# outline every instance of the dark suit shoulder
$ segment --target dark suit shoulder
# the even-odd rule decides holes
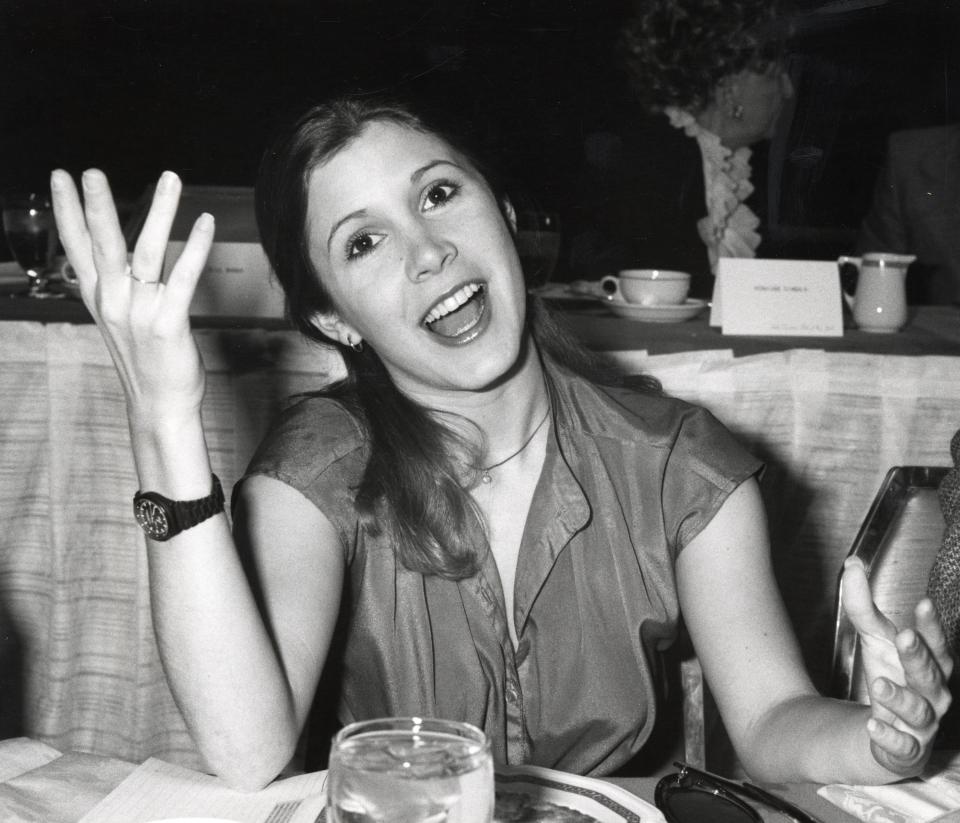
[[[892,158],[906,158],[911,157],[922,158],[931,154],[943,157],[955,154],[957,149],[960,145],[960,122],[947,125],[927,128],[903,130],[891,133],[888,140],[888,151]]]

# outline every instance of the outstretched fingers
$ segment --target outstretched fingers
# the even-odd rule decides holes
[[[160,280],[169,236],[178,207],[182,186],[179,176],[170,171],[166,171],[160,177],[155,188],[151,205],[138,239],[132,258],[132,271],[141,281],[154,282]]]
[[[107,178],[95,168],[84,173],[80,192],[68,173],[58,169],[51,174],[51,188],[64,247],[80,279],[84,301],[96,320],[116,366],[128,401],[128,413],[151,425],[169,412],[180,418],[185,412],[193,414],[201,405],[205,384],[203,366],[190,329],[189,306],[212,243],[214,229],[212,216],[203,214],[197,221],[167,283],[160,282],[170,232],[175,216],[182,186],[177,175],[167,171],[159,179],[149,211],[128,268],[128,252]]]
[[[92,259],[99,279],[104,283],[114,281],[126,275],[127,251],[109,184],[103,172],[97,169],[89,169],[82,174],[82,184],[84,199],[84,211],[91,242]]]
[[[168,299],[187,310],[194,294],[197,283],[203,270],[213,242],[215,230],[215,222],[213,216],[208,213],[202,213],[195,222],[183,251],[171,270],[166,286]]]
[[[97,277],[92,255],[91,240],[88,230],[82,203],[74,181],[69,173],[61,169],[51,172],[50,183],[53,206],[59,237],[67,256],[76,272],[82,288],[92,286]]]

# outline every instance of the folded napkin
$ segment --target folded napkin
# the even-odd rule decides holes
[[[955,820],[960,821],[960,752],[937,753],[921,777],[885,786],[855,786],[840,784],[827,785],[817,791],[821,796],[857,819],[871,823],[930,823],[935,820]]]
[[[26,772],[39,767],[61,756],[59,751],[39,741],[23,737],[7,739],[0,741],[0,782],[5,782]]]
[[[156,759],[149,759],[139,767],[103,800],[81,819],[80,823],[149,823],[176,818],[214,818],[230,823],[315,823],[324,811],[326,771],[299,775],[276,781],[264,789],[256,792],[243,792],[231,789],[219,779]]]

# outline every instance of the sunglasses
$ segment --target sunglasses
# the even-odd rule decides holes
[[[764,823],[758,811],[737,795],[741,795],[762,803],[798,823],[821,823],[818,819],[789,802],[750,783],[740,783],[696,769],[684,763],[675,762],[681,772],[666,776],[658,782],[655,791],[655,804],[663,813],[668,823],[699,823],[704,820],[713,823]]]

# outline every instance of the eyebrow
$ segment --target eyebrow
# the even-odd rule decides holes
[[[437,159],[428,163],[422,167],[414,171],[411,175],[410,179],[411,183],[416,183],[429,171],[439,165],[450,165],[460,170],[464,170],[461,166],[452,160],[448,159]]]
[[[359,209],[344,216],[333,225],[329,233],[327,243],[327,248],[328,254],[330,249],[334,235],[343,224],[357,217],[363,216],[367,213],[367,209]]]
[[[463,170],[461,166],[452,160],[446,159],[438,159],[432,161],[417,169],[410,175],[410,182],[414,184],[418,183],[430,170],[440,165],[449,165],[461,170]],[[368,213],[366,209],[360,209],[346,215],[339,220],[332,226],[328,236],[327,245],[328,253],[332,243],[333,237],[342,225],[355,218],[364,216]]]

